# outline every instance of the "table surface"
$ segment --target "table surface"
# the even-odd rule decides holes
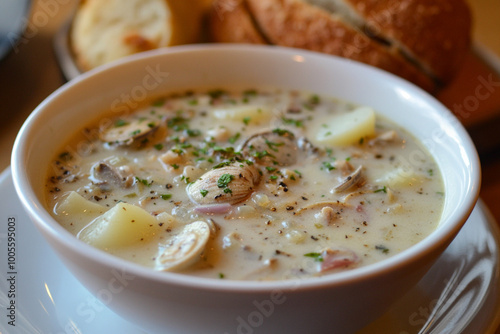
[[[13,143],[16,135],[25,119],[38,104],[65,81],[59,67],[54,53],[53,44],[54,35],[71,13],[76,0],[34,0],[31,9],[26,31],[12,51],[0,64],[0,171],[8,167]],[[500,89],[496,88],[490,98],[481,101],[475,113],[470,117],[459,118],[470,132],[481,154],[483,178],[481,197],[496,218],[500,223],[500,146],[490,146],[500,142],[496,132],[500,125]],[[473,12],[474,20],[473,36],[475,41],[485,46],[496,56],[500,58],[500,0],[469,0]],[[440,94],[439,98],[452,109],[455,104],[474,94],[474,90],[478,84],[477,80],[481,75],[485,78],[494,71],[480,62],[475,56],[471,55],[467,65],[460,75],[455,86]]]

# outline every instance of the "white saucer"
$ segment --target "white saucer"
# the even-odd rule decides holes
[[[2,222],[0,226],[0,334],[94,334],[109,333],[132,334],[146,333],[115,314],[88,292],[65,268],[32,224],[18,200],[12,182],[9,168],[0,175],[0,209]],[[418,333],[494,333],[500,322],[500,299],[499,290],[500,280],[499,257],[500,234],[496,223],[481,201],[476,207],[462,231],[421,282],[401,300],[386,314],[358,334],[389,333],[401,334]],[[11,225],[11,233],[15,228],[15,268],[8,269],[8,243],[7,236],[9,218],[15,218],[15,226]],[[15,327],[8,324],[8,305],[15,301]],[[10,285],[7,279],[14,275],[15,285],[15,297],[9,295]]]

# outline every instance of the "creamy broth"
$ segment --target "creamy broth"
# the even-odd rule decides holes
[[[206,277],[245,280],[289,279],[324,275],[367,265],[387,258],[419,242],[435,229],[440,219],[444,198],[441,173],[430,154],[407,132],[374,112],[371,108],[324,96],[296,91],[255,91],[232,92],[214,90],[207,92],[191,92],[157,99],[135,110],[119,114],[111,113],[94,125],[85,129],[62,149],[54,161],[47,182],[47,202],[55,217],[65,228],[83,241],[117,256],[157,270],[181,272]]]

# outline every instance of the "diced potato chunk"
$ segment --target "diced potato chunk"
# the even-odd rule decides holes
[[[218,119],[240,121],[246,124],[258,124],[261,122],[269,120],[272,116],[272,110],[267,107],[261,107],[253,105],[241,105],[228,108],[221,108],[213,110],[213,116]]]
[[[107,211],[107,208],[98,204],[92,202],[86,199],[74,191],[71,191],[67,197],[56,207],[56,214],[59,215],[71,216],[75,218],[75,220],[81,220],[89,222],[100,215]]]
[[[386,186],[390,187],[394,189],[400,188],[407,187],[423,182],[424,175],[416,173],[411,169],[407,170],[401,167],[398,167],[386,173],[380,177],[375,180],[374,183],[382,186]]]
[[[140,207],[130,204],[121,202],[102,215],[98,217],[88,225],[78,234],[78,238],[89,244],[102,249],[117,248],[132,245],[139,242],[146,242],[152,238],[160,229],[157,219]]]
[[[314,130],[310,137],[319,144],[323,144],[335,146],[348,146],[359,142],[361,138],[375,134],[375,113],[373,109],[368,107],[360,107],[349,113],[340,115],[336,115],[322,120],[322,124],[316,128]]]

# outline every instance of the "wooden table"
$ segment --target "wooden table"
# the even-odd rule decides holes
[[[23,122],[33,109],[45,98],[65,82],[58,66],[53,49],[53,36],[70,14],[76,0],[36,0],[33,5],[26,33],[8,57],[0,63],[0,171],[9,166],[11,149],[16,135]],[[499,143],[500,133],[500,87],[495,87],[488,98],[480,100],[472,115],[460,119],[471,133],[482,153],[482,163],[483,179],[481,198],[491,210],[495,218],[500,222],[500,146],[491,146],[490,143]],[[475,19],[474,40],[486,46],[497,56],[500,57],[500,0],[470,0]],[[460,74],[454,87],[442,93],[439,97],[451,108],[457,103],[464,103],[466,98],[473,98],[481,76],[487,77],[493,71],[480,62],[471,54],[464,69]]]

